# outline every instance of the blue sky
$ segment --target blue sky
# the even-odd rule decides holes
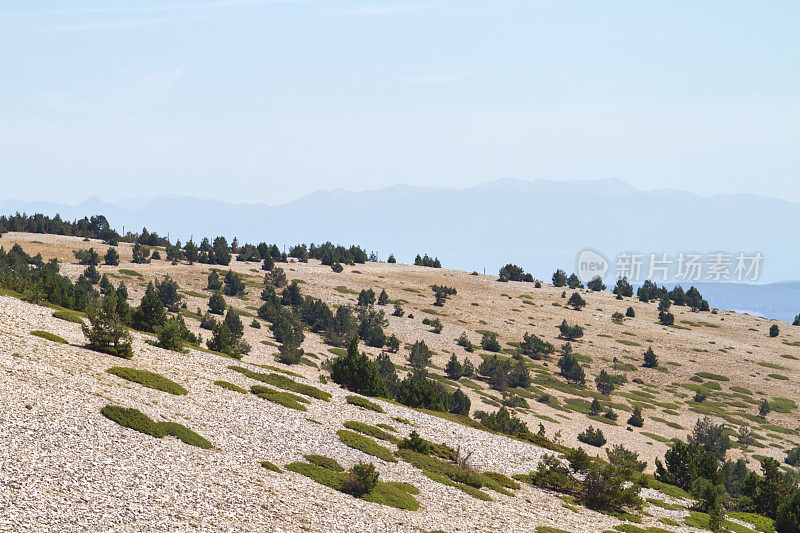
[[[800,2],[693,2],[325,1],[196,0],[31,2],[0,0],[0,178],[3,198],[76,202],[93,194],[107,200],[165,194],[186,194],[235,201],[280,203],[320,189],[363,189],[395,184],[468,186],[500,178],[591,179],[617,177],[643,189],[676,188],[707,194],[754,192],[800,201]]]

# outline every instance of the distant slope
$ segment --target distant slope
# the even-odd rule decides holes
[[[394,252],[400,261],[411,261],[417,252],[437,255],[445,266],[493,273],[506,262],[515,262],[542,279],[548,279],[555,268],[573,269],[578,250],[594,247],[612,260],[619,251],[660,252],[700,251],[761,252],[764,256],[762,283],[798,278],[800,255],[793,232],[800,224],[800,205],[778,199],[751,195],[699,196],[682,191],[640,191],[617,179],[586,181],[526,181],[507,179],[463,189],[396,186],[370,191],[321,191],[283,205],[246,204],[236,205],[211,200],[169,197],[136,200],[119,205],[90,199],[76,206],[45,203],[0,202],[0,212],[59,212],[68,218],[103,212],[119,230],[145,227],[183,240],[222,233],[243,241],[276,241],[281,244],[330,240],[346,243],[356,242],[384,258]],[[746,301],[731,300],[731,307],[787,318],[787,311],[761,305],[757,295]],[[735,299],[740,290],[718,289]],[[784,294],[777,289],[771,298]]]

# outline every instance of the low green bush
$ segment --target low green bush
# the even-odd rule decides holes
[[[302,404],[310,402],[308,400],[299,396],[286,392],[278,391],[258,385],[251,386],[251,393],[260,398],[276,403],[285,407],[301,411],[307,411],[307,408]]]
[[[140,384],[146,387],[176,395],[185,395],[189,392],[185,388],[163,376],[149,371],[125,367],[111,367],[106,371],[109,373],[130,381]]]
[[[319,399],[329,401],[332,395],[315,387],[297,382],[285,375],[274,373],[264,373],[254,372],[243,367],[232,365],[227,367],[248,377],[276,387]]]
[[[313,454],[305,455],[304,454],[304,458],[310,463],[336,472],[342,472],[345,470],[335,459],[329,458],[325,456]]]
[[[407,510],[416,510],[420,507],[413,495],[419,493],[418,489],[407,483],[387,482],[378,481],[374,488],[368,493],[353,496],[371,502]],[[285,466],[286,469],[303,475],[319,483],[339,491],[347,493],[345,489],[345,482],[346,474],[342,472],[336,472],[317,465],[299,462],[295,462]]]
[[[246,393],[249,392],[245,389],[229,382],[220,380],[214,382],[214,384],[219,386],[225,389],[242,393]]]
[[[378,412],[379,413],[385,413],[381,406],[363,397],[354,395],[348,395],[346,398],[347,403],[353,405]]]
[[[395,444],[397,444],[399,440],[398,438],[375,426],[357,421],[347,421],[343,424],[345,428],[362,433],[371,437],[389,442]]]
[[[341,442],[350,447],[379,458],[388,462],[397,462],[397,460],[392,454],[390,450],[378,444],[373,440],[369,438],[354,432],[346,430],[340,430],[336,432]]]
[[[69,344],[66,340],[59,336],[45,331],[35,330],[30,332],[31,335],[39,337],[54,342],[64,344]]]
[[[76,312],[64,310],[57,310],[52,313],[52,316],[59,319],[78,324],[84,324],[84,323],[80,315]]]
[[[266,460],[261,462],[261,466],[267,469],[278,473],[282,473],[284,471],[272,462]]]
[[[133,408],[125,408],[118,406],[107,405],[101,409],[101,414],[107,418],[123,426],[157,438],[162,438],[166,436],[173,436],[187,444],[209,450],[213,445],[203,437],[181,424],[173,422],[155,422],[143,413]]]

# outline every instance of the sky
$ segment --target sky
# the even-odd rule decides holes
[[[574,180],[617,177],[642,190],[673,188],[705,195],[746,192],[800,200],[800,3],[795,1],[670,1],[628,2],[528,1],[184,0],[92,1],[0,0],[0,199],[44,200],[76,203],[92,195],[107,200],[177,194],[239,202],[283,203],[320,189],[371,189],[397,184],[466,187],[501,178]]]

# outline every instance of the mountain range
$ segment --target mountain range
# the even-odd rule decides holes
[[[90,198],[74,206],[55,203],[8,200],[0,202],[0,213],[26,212],[59,213],[66,219],[104,213],[117,231],[140,231],[142,227],[183,241],[223,235],[244,242],[276,242],[280,245],[330,241],[346,244],[356,243],[385,259],[392,252],[400,262],[411,262],[417,253],[437,256],[445,267],[492,273],[510,261],[548,282],[554,269],[576,270],[576,257],[583,248],[597,250],[612,262],[619,252],[667,253],[674,257],[681,252],[761,253],[764,257],[757,285],[734,283],[703,283],[711,305],[747,311],[782,320],[792,320],[799,310],[800,283],[777,283],[799,279],[800,247],[794,246],[796,228],[800,227],[800,204],[760,195],[736,194],[703,197],[689,192],[672,190],[642,191],[614,178],[602,180],[568,181],[503,179],[468,188],[443,188],[400,185],[356,192],[342,190],[320,191],[274,207],[263,203],[234,203],[191,197],[166,196],[113,202]],[[613,267],[605,276],[610,283],[616,277]]]

